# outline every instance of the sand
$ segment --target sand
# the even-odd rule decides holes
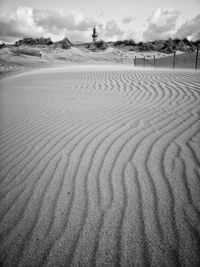
[[[135,69],[131,66],[86,66],[37,70],[2,79],[0,93],[0,233],[0,261],[3,266],[149,266],[200,266],[200,126],[199,122],[200,106],[200,79],[199,72],[192,71]]]
[[[54,67],[78,64],[86,65],[85,64],[91,65],[100,64],[121,64],[134,65],[135,55],[140,61],[140,65],[143,65],[143,59],[145,55],[147,59],[152,59],[154,55],[158,58],[164,59],[165,57],[170,58],[170,55],[154,51],[155,52],[139,52],[127,51],[122,49],[112,48],[110,47],[105,50],[101,50],[97,52],[93,52],[83,47],[72,47],[69,49],[54,49],[50,46],[41,47],[41,49],[37,46],[20,46],[19,51],[19,55],[18,57],[16,48],[11,47],[7,47],[3,49],[0,49],[0,78],[5,75],[6,72],[9,75],[14,72],[16,73],[23,72],[28,69],[35,69],[47,67]],[[162,63],[161,61],[160,67],[167,67],[166,62]],[[41,53],[42,57],[35,56]],[[191,60],[192,62],[196,62],[192,59]],[[26,54],[23,53],[26,51]]]

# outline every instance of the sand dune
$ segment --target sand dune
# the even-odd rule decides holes
[[[92,52],[86,48],[82,48],[72,47],[66,50],[64,49],[55,49],[48,47],[44,47],[39,50],[39,47],[23,46],[19,48],[19,56],[17,56],[17,52],[16,48],[8,48],[0,49],[0,78],[5,75],[5,73],[9,74],[15,72],[15,73],[24,72],[24,70],[31,69],[49,67],[56,67],[64,65],[85,64],[91,65],[98,64],[121,64],[134,65],[135,55],[137,58],[137,66],[143,66],[143,59],[145,55],[147,60],[146,59],[147,66],[152,67],[153,65],[153,56],[155,55],[158,62],[158,67],[163,67],[172,68],[172,63],[173,57],[166,54],[154,51],[144,52],[138,52],[128,51],[120,49],[110,47],[105,50],[96,52]],[[195,62],[195,58],[190,58],[191,64],[193,63],[192,67],[194,70]],[[37,56],[41,53],[42,57]],[[185,67],[182,61],[180,65],[183,65]],[[161,59],[158,61],[159,57]],[[191,57],[189,54],[189,58]]]
[[[119,67],[105,66],[82,66],[29,72],[1,80],[0,117],[1,122],[0,131],[0,247],[0,261],[3,266],[143,266],[200,266],[200,156],[199,152],[200,136],[199,118],[200,110],[200,77],[198,72],[190,71],[146,70],[134,69],[129,66]]]

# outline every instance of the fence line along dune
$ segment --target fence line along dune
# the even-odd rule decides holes
[[[1,116],[0,137],[1,142],[0,157],[0,261],[3,266],[151,266],[200,266],[200,156],[199,152],[200,130],[199,124],[200,78],[199,73],[194,71],[134,70],[127,67],[120,70],[100,67],[69,70],[65,69],[33,72],[1,80],[1,95],[0,112]]]

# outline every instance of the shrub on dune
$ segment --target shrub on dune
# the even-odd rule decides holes
[[[54,49],[57,48],[65,49],[69,49],[73,44],[69,41],[69,39],[65,37],[65,38],[61,40],[54,43]]]
[[[105,50],[107,48],[107,44],[102,40],[98,40],[100,41],[96,41],[95,43],[90,43],[87,48],[92,51]]]
[[[24,38],[16,42],[16,44],[17,42],[19,46],[22,45],[27,45],[31,46],[36,45],[49,45],[53,44],[52,40],[49,38],[42,38],[44,37],[38,38],[34,38],[36,39],[29,37],[25,37],[27,38]]]

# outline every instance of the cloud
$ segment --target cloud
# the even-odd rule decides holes
[[[172,36],[176,30],[176,23],[179,17],[180,13],[181,12],[177,10],[172,8],[164,9],[159,8],[155,10],[151,16],[147,21],[147,26],[143,33],[143,37],[144,41],[150,41],[158,39],[166,39]]]
[[[54,37],[58,36],[59,38],[66,33],[70,36],[67,37],[79,35],[79,39],[86,38],[87,34],[85,33],[90,30],[93,25],[99,26],[97,27],[102,29],[103,25],[92,18],[87,17],[83,16],[83,14],[75,12],[65,12],[59,9],[41,9],[41,10],[28,7],[19,7],[13,12],[0,14],[0,39],[7,39],[13,37],[29,37],[27,36],[36,37],[44,37],[53,35]]]
[[[86,31],[90,29],[92,24],[93,25],[97,25],[99,26],[100,24],[92,18],[88,18],[83,16],[83,14],[75,12],[71,12],[67,13],[59,9],[51,10],[45,9],[47,10],[41,10],[35,9],[34,11],[33,9],[34,18],[34,22],[38,25],[36,26],[41,26],[46,30],[50,30],[54,29],[57,30],[62,29],[71,30]]]
[[[19,37],[32,33],[34,37],[35,36],[38,35],[43,34],[43,30],[42,28],[35,25],[33,18],[33,13],[31,8],[27,7],[19,7],[15,12],[9,13],[4,13],[0,15],[0,36],[5,37]]]
[[[123,39],[131,39],[135,41],[136,42],[142,41],[143,39],[142,40],[143,36],[143,31],[141,30],[136,30],[128,29],[123,35]]]
[[[126,24],[131,23],[129,22],[133,21],[133,17],[124,17],[122,20],[123,23]]]
[[[175,34],[176,37],[181,38],[185,38],[185,37],[189,39],[194,40],[200,39],[200,14],[196,16],[193,19],[189,20],[188,20],[180,26]]]
[[[180,38],[185,38],[185,37],[191,40],[195,40],[200,39],[200,27],[199,29],[200,21],[200,14],[196,16],[192,19],[191,20],[187,20],[184,22],[178,27],[177,28],[178,21],[180,17],[180,11],[171,8],[167,9],[165,9],[157,8],[153,13],[149,19],[148,17],[146,29],[143,32],[143,38],[141,38],[145,41],[149,41],[161,39],[166,39],[170,37],[173,38],[177,37]]]
[[[105,28],[105,36],[112,38],[113,37],[118,37],[118,38],[123,35],[124,31],[120,29],[116,22],[113,20],[111,20],[107,22]]]
[[[154,11],[151,16],[147,19],[145,27],[141,29],[127,29],[126,25],[135,19],[131,17],[124,17],[122,21],[124,25],[125,30],[119,26],[115,20],[109,20],[103,24],[98,22],[97,20],[91,17],[87,17],[83,14],[78,12],[67,12],[60,9],[37,9],[29,7],[18,7],[15,11],[2,13],[0,15],[0,40],[11,42],[24,37],[50,37],[55,41],[67,36],[72,42],[78,40],[87,42],[91,40],[91,34],[93,26],[95,25],[99,34],[99,38],[104,40],[133,39],[137,42],[142,40],[147,41],[159,39],[166,39],[170,37],[177,37],[182,38],[186,37],[193,40],[200,38],[200,32],[199,28],[200,22],[200,14],[190,20],[184,21],[180,24],[180,12],[172,8],[164,9],[159,8]],[[179,23],[179,28],[177,29]]]

